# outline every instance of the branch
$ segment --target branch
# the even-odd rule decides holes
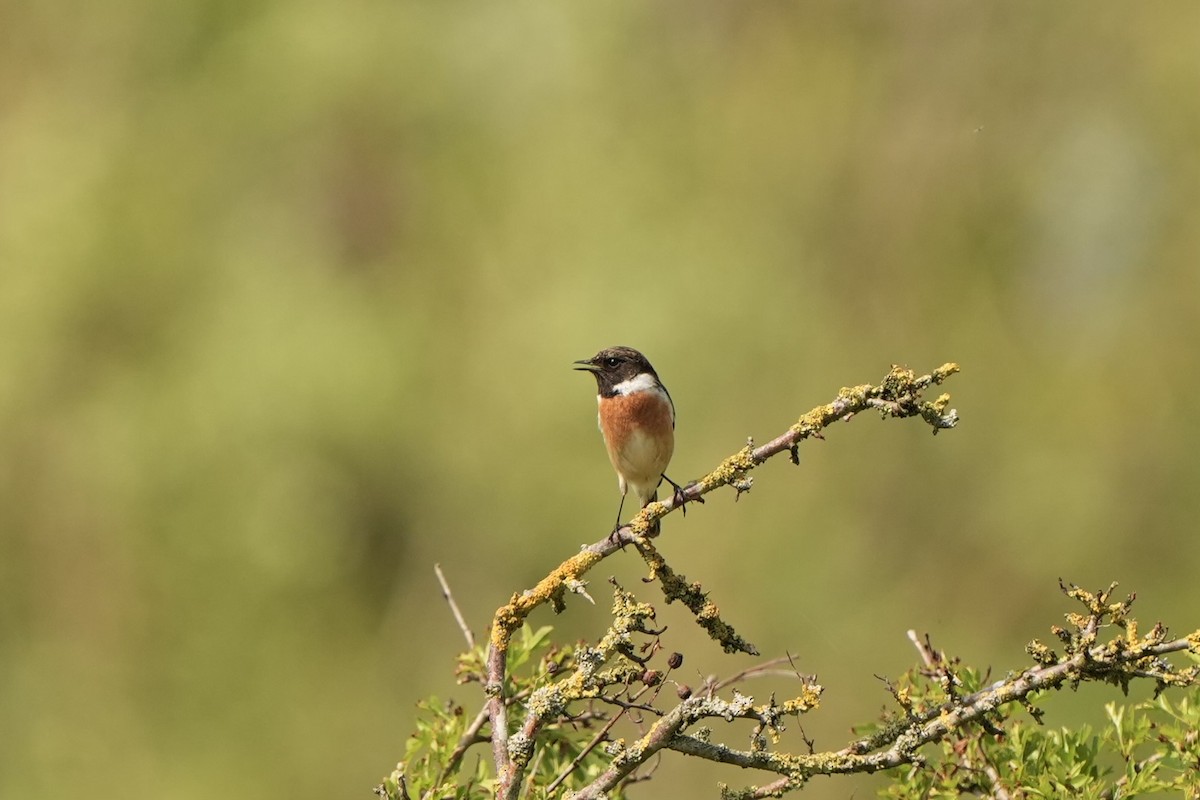
[[[779,706],[772,702],[760,707],[754,707],[752,698],[735,692],[732,702],[715,697],[696,695],[683,701],[652,726],[649,732],[638,741],[617,753],[610,767],[594,781],[572,796],[572,800],[600,800],[623,779],[656,753],[665,748],[679,749],[676,745],[680,740],[702,741],[681,733],[683,728],[707,718],[720,718],[730,721],[737,719],[755,720],[765,729],[779,731],[781,717],[785,715],[797,715],[816,706],[821,690],[817,684],[806,683],[800,696]]]
[[[915,630],[909,629],[907,635],[921,657],[925,667],[924,674],[937,680],[950,701],[957,700],[956,686],[962,685],[952,668],[953,662],[944,653],[934,650],[929,636],[919,637]],[[1010,800],[1010,796],[1003,786],[999,774],[994,765],[987,760],[987,753],[980,751],[981,768],[973,764],[970,752],[971,739],[960,730],[955,734],[956,742],[961,745],[954,748],[957,760],[962,769],[968,772],[981,772],[988,781],[989,797],[993,800]],[[911,704],[905,696],[896,695],[899,702],[910,712]],[[990,733],[999,734],[999,730],[992,728],[984,719],[984,724]]]
[[[1001,727],[1012,713],[1005,706],[1023,706],[1040,722],[1042,713],[1034,704],[1034,694],[1087,681],[1111,683],[1125,690],[1134,678],[1153,678],[1159,692],[1168,687],[1195,686],[1200,680],[1200,666],[1176,667],[1165,657],[1183,651],[1200,657],[1200,630],[1179,638],[1167,638],[1165,627],[1157,623],[1142,635],[1130,611],[1135,596],[1112,603],[1114,585],[1095,594],[1067,584],[1061,590],[1086,608],[1086,613],[1067,613],[1067,626],[1050,629],[1066,649],[1062,657],[1036,639],[1026,646],[1034,664],[982,688],[975,673],[934,648],[928,638],[908,632],[925,665],[916,674],[926,679],[907,684],[884,681],[903,713],[892,713],[878,729],[838,750],[816,753],[806,736],[807,754],[775,751],[786,719],[816,708],[822,689],[814,680],[791,668],[803,687],[795,698],[777,704],[774,695],[762,706],[735,689],[730,700],[716,696],[719,688],[772,670],[779,660],[745,670],[724,681],[708,680],[698,694],[679,685],[679,704],[669,709],[656,706],[657,688],[647,703],[641,696],[664,683],[664,676],[633,651],[661,652],[653,607],[616,586],[610,628],[595,646],[579,645],[543,677],[570,671],[513,692],[508,702],[523,709],[523,722],[505,745],[518,786],[546,760],[555,759],[550,792],[560,789],[613,730],[632,708],[657,715],[637,718],[638,738],[628,745],[623,737],[605,743],[606,764],[591,758],[585,785],[572,798],[602,798],[645,775],[641,767],[667,750],[738,767],[763,770],[779,776],[772,782],[739,790],[722,789],[726,800],[775,797],[803,786],[812,776],[882,771],[907,765],[926,766],[921,747],[962,737],[965,747],[944,743],[945,758],[977,777],[971,785],[996,800],[1016,796],[986,744],[989,736],[1011,733],[1020,752],[1016,728]],[[621,708],[611,717],[587,713],[608,723],[585,746],[573,753],[552,735],[586,716],[571,713],[572,706],[600,701]],[[416,763],[437,768],[433,779],[419,782],[426,798],[449,789],[442,784],[470,745],[484,740],[482,714],[464,732],[452,724],[460,743],[451,754],[449,767],[427,757]],[[754,721],[748,750],[713,741],[712,732],[697,724],[713,718]],[[376,792],[392,800],[411,799],[404,761]],[[682,655],[673,652],[667,661],[668,673],[682,665]],[[1194,761],[1186,760],[1174,768],[1186,775]],[[978,747],[978,757],[965,758],[970,747]],[[1112,632],[1107,642],[1098,639],[1102,631]]]
[[[456,621],[467,643],[468,650],[474,649],[475,645],[474,636],[466,622],[464,617],[454,598],[440,565],[435,563],[434,570],[442,591],[443,597],[447,602]]]
[[[808,438],[822,438],[822,431],[837,421],[850,419],[857,413],[871,409],[879,410],[883,417],[903,418],[920,417],[930,424],[935,435],[939,430],[956,427],[958,420],[957,410],[947,408],[950,396],[944,394],[931,402],[922,400],[922,392],[930,386],[940,384],[961,369],[957,364],[947,363],[927,375],[918,377],[910,370],[895,366],[878,387],[866,384],[841,390],[832,402],[813,409],[804,415],[784,433],[757,448],[751,443],[726,459],[713,471],[685,488],[677,505],[675,496],[663,502],[651,503],[618,532],[616,545],[620,547],[648,534],[654,522],[681,506],[725,485],[733,485],[740,493],[749,489],[747,473],[771,458],[786,451],[797,461],[796,446]]]
[[[823,429],[866,410],[879,410],[884,418],[920,417],[936,432],[956,425],[958,417],[945,393],[933,401],[922,400],[923,391],[959,372],[958,364],[948,363],[919,378],[912,371],[895,366],[877,387],[866,384],[840,390],[833,401],[811,410],[779,436],[756,448],[750,442],[702,478],[689,484],[676,498],[649,504],[625,526],[587,547],[560,565],[531,589],[515,595],[495,613],[486,662],[488,705],[492,731],[493,756],[499,781],[497,796],[511,800],[518,795],[529,743],[523,730],[515,742],[510,740],[504,689],[509,638],[536,608],[549,602],[556,611],[563,610],[565,591],[583,592],[582,577],[601,560],[632,543],[650,566],[652,577],[658,577],[668,601],[679,599],[695,614],[701,625],[728,651],[758,652],[725,622],[697,584],[690,584],[671,570],[647,539],[656,521],[684,505],[728,484],[740,494],[751,487],[749,472],[779,453],[788,452],[794,463],[798,463],[798,445],[808,438],[822,438]],[[660,720],[653,730],[661,730],[665,720]]]
[[[730,795],[737,798],[774,797],[804,784],[811,776],[880,771],[909,763],[920,763],[919,748],[961,731],[972,722],[986,724],[987,716],[1003,705],[1026,701],[1032,693],[1090,680],[1126,685],[1131,677],[1152,677],[1161,688],[1194,684],[1200,676],[1200,666],[1175,671],[1162,657],[1183,650],[1200,656],[1200,630],[1182,638],[1166,641],[1163,626],[1156,626],[1144,637],[1138,637],[1135,624],[1127,624],[1127,614],[1134,597],[1112,605],[1107,602],[1112,589],[1094,594],[1066,585],[1063,591],[1089,606],[1089,615],[1068,615],[1076,626],[1075,634],[1068,636],[1068,657],[1061,660],[1034,641],[1029,648],[1035,659],[1044,658],[1046,662],[973,693],[918,711],[905,707],[905,718],[838,751],[804,755],[737,750],[685,734],[676,735],[666,746],[678,752],[722,763],[774,772],[784,776],[775,782]],[[1095,644],[1097,632],[1106,624],[1127,627],[1126,634],[1103,644]],[[928,664],[932,651],[918,644]]]

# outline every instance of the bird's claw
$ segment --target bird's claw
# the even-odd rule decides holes
[[[626,543],[621,540],[620,533],[622,527],[619,522],[618,522],[607,538],[612,545],[618,545],[623,551]]]
[[[673,505],[680,507],[686,517],[686,502],[684,492],[681,487],[676,486],[674,489],[673,500]]]
[[[686,487],[681,486],[668,478],[664,474],[663,478],[673,487],[672,503],[673,507],[679,507],[686,517],[686,504],[688,501],[685,494],[686,490],[696,485],[696,481],[689,482]],[[704,504],[705,500],[702,496],[698,496],[689,502],[694,502]]]

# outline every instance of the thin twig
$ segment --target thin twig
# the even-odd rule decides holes
[[[938,658],[929,641],[928,635],[923,641],[919,636],[914,629],[910,629],[905,633],[919,653],[926,668],[933,668]]]
[[[489,710],[486,703],[465,731],[443,767],[435,784],[422,796],[422,800],[431,800],[434,792],[442,783],[445,779],[456,771],[464,755],[471,746],[487,741],[487,737],[478,733],[489,718]]]
[[[600,702],[616,706],[624,711],[643,711],[658,716],[662,716],[663,712],[651,705],[640,704],[623,700],[618,697],[607,697],[603,695],[598,695],[595,699]],[[640,690],[635,697],[641,695]]]
[[[524,795],[527,797],[534,787],[534,781],[540,764],[543,759],[546,752],[546,748],[539,748],[533,760],[527,770],[527,777],[525,784]]]
[[[627,776],[619,785],[621,789],[635,783],[651,780],[654,774],[658,769],[662,762],[662,753],[660,752],[655,754],[653,764],[643,773],[634,772]]]
[[[804,679],[793,666],[793,671],[773,669],[778,665],[792,662],[792,657],[788,655],[774,658],[743,670],[728,677],[705,685],[704,689],[711,695],[727,687],[744,681],[753,678],[768,676],[784,676]]]
[[[990,761],[986,760],[986,754],[984,754],[984,762],[983,771],[989,780],[991,792],[991,797],[995,800],[1011,800],[1010,794],[1001,782],[1001,778],[996,768]]]
[[[567,779],[582,762],[604,739],[618,721],[626,712],[626,708],[621,708],[579,753],[572,761],[551,783],[547,788],[545,794],[549,796]]]
[[[475,646],[475,640],[472,632],[466,622],[455,600],[445,577],[439,564],[435,563],[434,567],[435,573],[441,586],[443,597],[447,602],[466,640],[469,649],[473,650]]]

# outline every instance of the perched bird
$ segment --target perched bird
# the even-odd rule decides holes
[[[592,372],[597,382],[598,422],[610,460],[617,474],[621,498],[614,530],[619,529],[625,496],[631,489],[642,507],[657,499],[657,488],[664,478],[676,489],[676,503],[683,504],[682,489],[663,474],[673,454],[675,415],[672,399],[650,363],[643,354],[629,347],[618,346],[602,350],[590,359],[575,362],[575,369]]]

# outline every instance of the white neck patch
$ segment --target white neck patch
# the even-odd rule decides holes
[[[640,373],[630,379],[621,382],[613,387],[616,394],[621,395],[627,395],[643,391],[656,390],[661,391],[658,383],[654,376],[648,373]]]

